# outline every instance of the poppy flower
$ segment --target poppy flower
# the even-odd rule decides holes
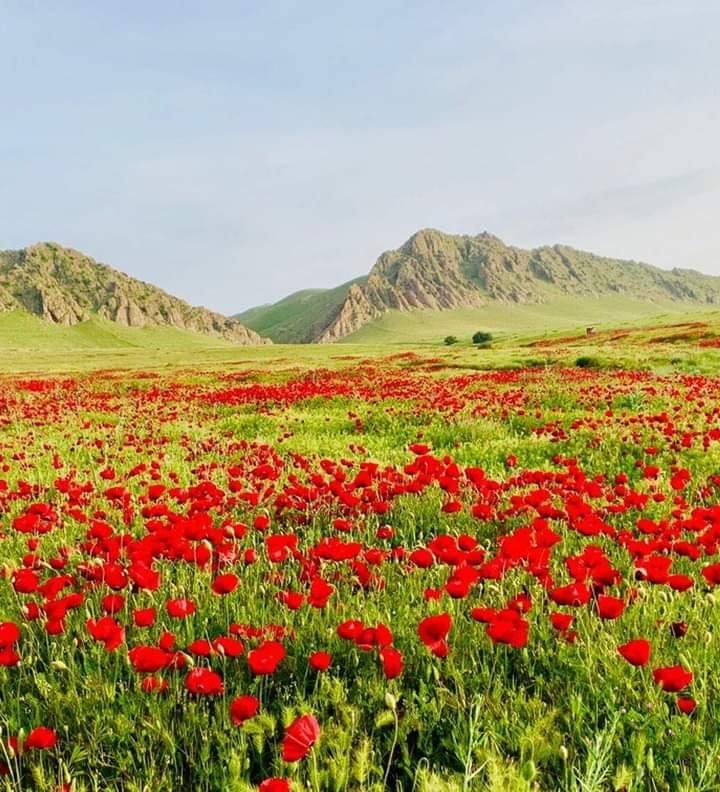
[[[125,597],[119,594],[109,594],[104,596],[101,602],[102,609],[105,613],[110,615],[118,613],[123,610],[125,603]]]
[[[328,669],[332,661],[331,655],[326,652],[319,651],[310,655],[309,660],[309,664],[314,670],[322,672]]]
[[[23,749],[32,749],[45,750],[52,749],[58,743],[58,738],[56,733],[53,729],[43,726],[39,726],[32,729],[28,734],[23,744]]]
[[[19,640],[21,635],[19,627],[13,622],[4,622],[0,624],[0,647],[5,647],[12,646]]]
[[[325,607],[330,597],[334,591],[334,587],[321,578],[317,577],[312,580],[308,601],[310,605],[316,608],[321,609]]]
[[[247,659],[251,672],[256,675],[266,675],[274,673],[285,656],[285,650],[282,644],[276,641],[267,641],[248,653]]]
[[[154,673],[168,666],[172,659],[172,655],[161,648],[153,646],[141,645],[132,648],[128,653],[129,658],[135,671],[142,673]]]
[[[259,700],[255,696],[249,695],[242,695],[234,699],[230,705],[230,715],[232,723],[236,726],[241,726],[247,720],[256,716],[259,710],[260,704]]]
[[[671,634],[676,638],[680,638],[685,636],[687,632],[688,628],[687,623],[683,622],[673,622],[670,627]]]
[[[290,792],[290,783],[287,779],[276,777],[265,779],[259,786],[259,792]]]
[[[678,692],[689,686],[693,679],[693,673],[679,665],[658,668],[653,671],[653,677],[656,683],[666,692]]]
[[[178,599],[168,600],[166,604],[166,610],[171,617],[177,619],[184,619],[196,612],[196,605],[191,601],[184,598],[180,598]]]
[[[689,715],[696,709],[697,705],[696,701],[690,697],[678,697],[676,703],[679,710],[684,714]]]
[[[625,608],[625,604],[623,600],[616,597],[605,595],[599,595],[597,599],[597,609],[599,617],[605,620],[613,620],[621,616]]]
[[[193,668],[187,675],[185,679],[185,688],[191,693],[195,695],[206,696],[219,695],[223,693],[223,684],[222,677],[217,673],[205,668]]]
[[[111,616],[106,616],[97,620],[93,619],[88,619],[86,625],[89,633],[95,641],[103,643],[106,651],[113,651],[118,648],[124,639],[125,632],[123,627]]]
[[[431,651],[435,655],[441,658],[447,657],[449,649],[446,639],[452,626],[452,617],[447,613],[443,613],[437,615],[424,618],[418,625],[418,633],[421,640]]]
[[[574,620],[573,615],[558,612],[550,613],[550,620],[553,628],[561,632],[568,630],[571,626]]]
[[[224,595],[231,593],[237,588],[240,579],[235,575],[231,573],[227,573],[216,577],[213,581],[212,586],[212,590],[215,594]]]
[[[344,639],[354,641],[364,631],[364,626],[362,622],[357,620],[349,620],[339,624],[336,630],[338,636]]]
[[[206,639],[197,639],[188,645],[187,650],[189,653],[197,656],[206,657],[212,655],[213,648],[210,642]]]
[[[710,585],[716,585],[720,584],[720,563],[715,563],[704,567],[701,571],[702,575]]]
[[[285,762],[296,762],[307,756],[320,735],[320,727],[314,716],[310,714],[305,714],[295,719],[287,728],[282,743],[282,757]]]
[[[0,647],[0,666],[5,667],[12,667],[18,664],[20,660],[20,657],[14,649],[10,646]]]
[[[133,615],[133,621],[136,627],[149,627],[154,624],[156,616],[156,612],[154,608],[150,607],[151,608],[139,609],[134,610]]]
[[[651,653],[651,646],[648,640],[642,639],[634,639],[623,645],[618,647],[618,651],[624,659],[632,665],[637,666],[645,666],[649,662]]]
[[[244,653],[244,646],[241,641],[231,636],[220,636],[212,641],[212,647],[217,653],[228,657],[238,657]]]
[[[397,677],[402,673],[404,665],[403,661],[403,657],[399,650],[390,646],[386,646],[381,649],[379,653],[383,668],[383,673],[387,679],[393,679]]]

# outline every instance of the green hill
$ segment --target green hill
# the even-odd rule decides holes
[[[720,278],[685,269],[665,270],[637,261],[612,259],[560,245],[527,250],[510,246],[491,234],[450,235],[430,228],[418,232],[399,248],[382,253],[368,275],[329,291],[299,292],[275,304],[247,311],[239,317],[255,330],[281,342],[329,342],[341,340],[369,341],[374,340],[414,341],[452,334],[466,334],[486,325],[495,329],[518,330],[530,323],[535,331],[571,326],[569,322],[585,323],[622,320],[623,316],[648,317],[667,312],[678,313],[720,305]]]
[[[361,277],[343,284],[333,289],[309,289],[296,292],[275,303],[252,308],[233,317],[253,330],[277,343],[312,343],[323,329],[333,318],[344,302],[352,286],[365,284],[367,278]]]

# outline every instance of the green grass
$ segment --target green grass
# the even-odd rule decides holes
[[[55,325],[29,313],[18,311],[0,313],[0,352],[22,351],[27,352],[44,352],[92,350],[137,349],[143,350],[197,348],[226,348],[233,345],[223,340],[171,327],[155,326],[131,328],[97,317],[72,326]]]
[[[475,331],[485,330],[505,336],[538,335],[559,330],[582,329],[589,324],[619,325],[653,319],[665,322],[677,316],[694,318],[709,311],[717,313],[718,309],[670,301],[646,301],[619,296],[597,298],[577,297],[556,298],[541,304],[510,304],[492,303],[479,308],[460,308],[447,311],[420,310],[409,312],[391,311],[343,339],[340,343],[381,344],[408,344],[441,341],[445,336],[454,335],[463,340],[469,340]]]

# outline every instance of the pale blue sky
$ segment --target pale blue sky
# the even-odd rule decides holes
[[[369,270],[378,254],[426,225],[464,234],[489,230],[511,243],[527,246],[560,241],[602,253],[720,273],[720,4],[714,0],[504,0],[387,2],[240,2],[0,0],[0,248],[19,247],[41,239],[62,242],[196,303],[230,313],[305,287],[334,285]]]

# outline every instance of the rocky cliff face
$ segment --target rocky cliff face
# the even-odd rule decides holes
[[[319,342],[330,342],[348,335],[389,310],[409,311],[415,309],[445,310],[460,307],[476,307],[490,302],[537,303],[562,295],[600,296],[616,293],[648,300],[667,299],[697,303],[720,303],[720,279],[689,270],[664,270],[642,263],[605,258],[559,245],[528,250],[508,246],[495,236],[485,233],[474,236],[449,235],[433,230],[422,230],[413,235],[401,248],[382,254],[372,269],[366,283],[353,286],[316,337]]]
[[[239,344],[260,344],[269,342],[236,320],[228,318],[204,308],[195,307],[155,287],[132,278],[79,252],[51,243],[41,243],[21,250],[0,252],[0,310],[26,310],[56,324],[73,325],[98,316],[128,327],[169,326],[221,338]]]

